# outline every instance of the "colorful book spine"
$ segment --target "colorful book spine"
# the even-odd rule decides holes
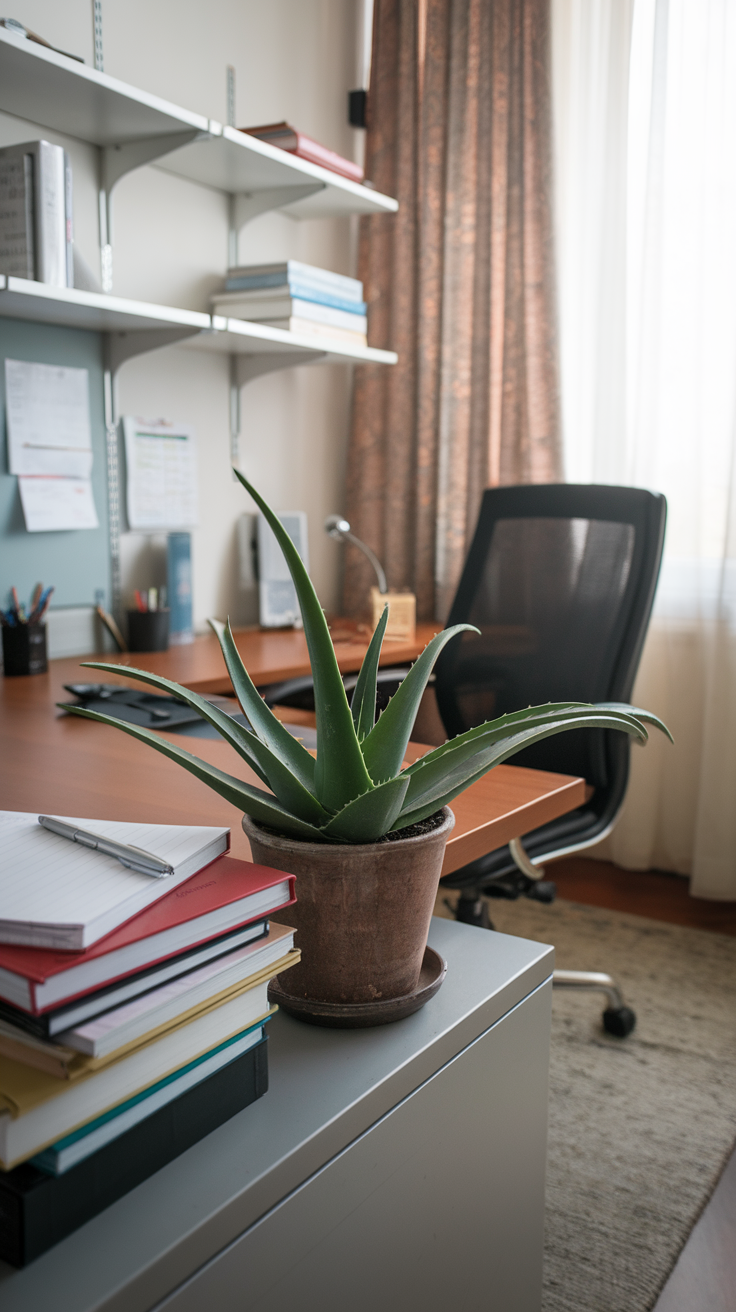
[[[183,645],[194,642],[192,598],[191,535],[187,532],[176,532],[168,534],[167,555],[168,596],[170,612],[169,635],[170,645]]]
[[[243,280],[243,286],[247,288],[276,287],[285,285],[291,282],[306,284],[313,288],[323,288],[351,301],[363,301],[363,285],[360,280],[325,269],[294,260],[289,260],[278,264],[232,267],[227,272],[227,279]]]
[[[215,303],[215,314],[259,322],[270,323],[293,317],[359,334],[367,334],[367,319],[365,314],[355,313],[299,299],[287,297],[269,300],[260,300],[249,302],[236,297]]]
[[[344,296],[339,293],[304,280],[288,279],[267,286],[253,285],[249,279],[241,278],[227,278],[225,286],[226,294],[239,293],[245,298],[257,299],[269,294],[278,295],[286,295],[316,304],[328,306],[348,313],[364,315],[367,309],[365,301]]]

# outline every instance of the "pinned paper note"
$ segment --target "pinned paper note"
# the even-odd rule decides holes
[[[93,498],[91,481],[87,478],[70,478],[59,476],[36,476],[19,476],[19,488],[27,532],[90,529],[100,527]]]
[[[19,475],[61,475],[88,480],[92,469],[92,449],[89,404],[89,382],[87,369],[43,364],[6,359],[5,368],[9,473]]]
[[[127,483],[127,518],[131,529],[151,530],[196,526],[198,509],[196,446],[193,431],[187,426],[173,424],[163,420],[152,422],[126,416],[123,420],[125,440]]]

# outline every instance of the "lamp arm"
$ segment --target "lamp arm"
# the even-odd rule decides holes
[[[351,532],[344,532],[342,535],[345,540],[349,541],[356,547],[363,552],[373,566],[377,577],[379,591],[382,595],[388,593],[388,587],[385,573],[377,557],[370,547],[359,539]]]

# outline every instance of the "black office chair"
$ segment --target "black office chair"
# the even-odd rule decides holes
[[[535,485],[486,490],[474,537],[447,623],[469,622],[477,626],[480,635],[465,633],[446,647],[435,667],[437,705],[449,738],[498,715],[548,701],[629,701],[651,612],[661,560],[666,514],[665,497],[642,490],[607,486]],[[514,898],[524,895],[550,902],[556,889],[534,861],[579,851],[604,837],[611,830],[623,803],[629,772],[629,738],[621,733],[601,729],[564,732],[514,756],[513,764],[584,777],[593,792],[581,807],[448,875],[441,884],[461,892],[453,911],[459,921],[492,928],[484,896]],[[555,972],[554,984],[601,989],[609,995],[603,1023],[608,1031],[624,1038],[636,1021],[610,976],[589,972]]]

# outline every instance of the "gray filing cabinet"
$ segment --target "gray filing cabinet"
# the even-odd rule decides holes
[[[376,1312],[540,1312],[552,948],[446,921],[434,919],[429,941],[448,961],[448,976],[437,997],[413,1018],[365,1032],[320,1030],[278,1014],[271,1023],[269,1093],[21,1272],[0,1265],[0,1304],[5,1312],[139,1312],[153,1308],[174,1312]]]

